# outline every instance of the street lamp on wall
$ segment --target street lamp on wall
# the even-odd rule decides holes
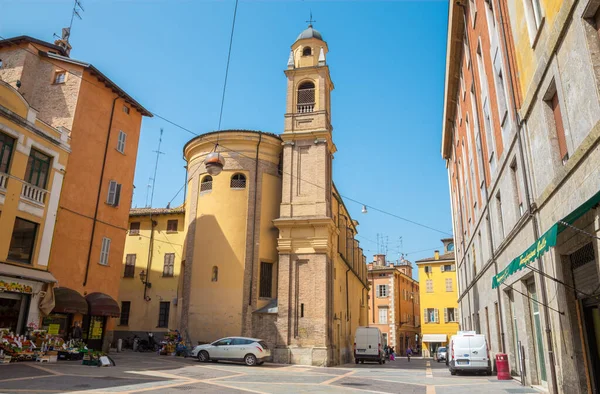
[[[147,288],[151,288],[151,283],[147,282],[147,278],[148,276],[144,269],[139,273],[139,277],[143,285],[144,284]]]

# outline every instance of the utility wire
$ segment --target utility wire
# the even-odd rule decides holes
[[[452,234],[412,220],[389,212],[346,196],[339,194],[342,198],[360,205],[363,205],[373,210],[409,223],[424,228],[443,234],[452,236]],[[206,136],[200,135],[183,126],[156,113],[148,111],[153,115],[184,131],[202,139],[206,139]],[[85,79],[81,76],[76,74],[69,70],[64,70],[70,74],[82,80],[81,81],[89,83],[97,87],[104,88],[104,85],[97,84],[91,80]],[[316,184],[307,180],[302,179],[292,174],[281,172],[319,188],[324,189],[324,187]],[[220,143],[219,146],[251,160],[257,160],[253,157],[247,156],[240,152],[237,152],[224,146]],[[41,58],[42,61],[45,61],[59,68],[64,69],[62,65],[54,62],[47,58]],[[37,56],[40,55],[26,48],[18,47],[19,50],[23,50]],[[10,42],[10,40],[0,35],[0,39]],[[34,43],[30,44],[39,51],[41,51]],[[173,199],[179,194],[180,190]],[[235,10],[237,12],[237,6]]]
[[[238,0],[236,0],[234,10],[230,38],[228,54],[226,68],[224,81],[221,104],[220,113],[219,117],[218,130],[221,130],[221,124],[224,105],[226,89],[231,56],[233,39],[234,35],[235,26],[238,4]]]

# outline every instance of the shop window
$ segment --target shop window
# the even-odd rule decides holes
[[[263,298],[271,298],[272,296],[273,269],[273,263],[261,262],[260,275],[260,291],[259,296]]]
[[[159,328],[167,328],[168,326],[170,307],[170,302],[160,302],[158,325]]]
[[[8,260],[20,263],[30,264],[35,247],[35,241],[39,224],[25,220],[17,217],[15,221],[8,254]]]
[[[173,277],[174,273],[174,266],[175,254],[173,253],[165,253],[164,258],[163,277]]]
[[[24,180],[32,185],[40,188],[45,189],[46,185],[51,161],[50,157],[34,149],[32,149],[29,156]]]
[[[128,325],[130,310],[130,306],[131,302],[129,301],[122,301],[121,304],[121,312],[119,325],[123,326],[127,326]]]
[[[176,220],[168,220],[167,223],[167,232],[177,232],[178,230],[178,220],[174,219]]]
[[[0,133],[0,173],[9,173],[9,167],[12,154],[14,147],[15,139],[5,134]],[[8,179],[7,177],[2,179],[0,184],[0,188],[6,188],[6,182]]]

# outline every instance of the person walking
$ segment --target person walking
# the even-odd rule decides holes
[[[76,321],[72,329],[71,336],[71,338],[77,341],[81,340],[82,336],[82,330],[78,321]]]
[[[412,350],[410,346],[409,346],[406,351],[406,355],[408,360],[409,363],[410,361],[410,359],[412,355]]]

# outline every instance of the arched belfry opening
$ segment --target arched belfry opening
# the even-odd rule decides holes
[[[306,113],[313,112],[315,105],[315,84],[311,81],[307,81],[300,84],[298,88],[297,107],[297,113]]]

